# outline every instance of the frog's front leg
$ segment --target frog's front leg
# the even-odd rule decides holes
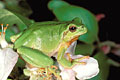
[[[61,46],[58,52],[57,60],[59,64],[60,63],[64,68],[71,68],[76,65],[79,64],[87,64],[84,62],[80,62],[80,60],[87,59],[90,57],[88,56],[86,56],[72,60],[70,59],[72,58],[68,58],[71,60],[67,60],[64,56],[65,53],[67,49],[67,47],[63,46]],[[70,57],[69,55],[68,57]]]

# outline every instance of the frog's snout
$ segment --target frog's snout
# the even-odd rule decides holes
[[[87,33],[87,28],[85,27],[83,28],[84,34]]]
[[[79,27],[80,36],[81,35],[87,33],[87,28],[83,25]]]

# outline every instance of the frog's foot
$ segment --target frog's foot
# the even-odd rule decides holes
[[[69,61],[72,62],[72,57],[71,59],[70,53],[66,53]]]
[[[73,60],[72,62],[73,66],[77,64],[87,65],[85,64],[87,63],[81,60],[88,59],[91,57],[89,56],[84,56]]]
[[[49,70],[49,68],[40,68],[38,71],[40,78],[41,76],[43,80],[52,80],[52,74]]]
[[[59,73],[61,72],[59,71],[57,66],[52,65],[51,67],[41,68],[38,69],[37,72],[36,72],[39,77],[41,77],[42,80],[55,80],[53,79],[57,80],[61,80],[61,77]]]
[[[2,32],[0,32],[0,44],[2,48],[4,48],[8,46],[8,44],[5,39],[5,32],[8,26],[8,23],[5,28],[4,26],[3,28],[3,24],[1,24]]]
[[[59,71],[57,66],[52,65],[50,69],[49,68],[49,72],[52,72],[49,74],[54,74],[54,75],[56,78],[56,80],[62,80],[60,75],[60,71]]]
[[[72,62],[76,62],[82,64],[86,64],[86,62],[80,62],[80,61],[85,59],[89,59],[89,56],[85,56],[80,58],[74,59],[71,58],[70,53],[66,53],[69,61]]]
[[[49,72],[48,68],[40,68],[34,69],[34,68],[30,70],[30,74],[28,75],[29,77],[30,75],[30,80],[52,80],[52,76],[51,72]],[[36,79],[31,79],[32,78],[34,77]]]
[[[53,65],[51,67],[52,69],[56,69],[57,71],[58,67]]]
[[[45,73],[45,68],[40,68],[37,72],[41,78],[42,77],[46,75],[44,75]]]

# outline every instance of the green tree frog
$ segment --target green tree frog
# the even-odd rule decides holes
[[[35,67],[46,68],[44,67],[52,66],[54,62],[51,57],[51,56],[55,56],[53,55],[57,54],[57,62],[62,65],[62,66],[66,68],[70,68],[75,65],[80,63],[76,63],[76,60],[71,62],[72,61],[67,60],[64,56],[65,52],[67,49],[71,44],[73,42],[77,40],[79,36],[85,34],[87,31],[86,27],[82,23],[81,19],[77,18],[76,18],[71,21],[62,22],[52,21],[36,23],[32,24],[29,28],[22,32],[18,34],[11,37],[11,40],[14,44],[14,48],[25,61],[26,62],[30,65],[34,66]]]

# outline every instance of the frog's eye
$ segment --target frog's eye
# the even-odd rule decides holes
[[[70,26],[69,29],[71,32],[75,32],[77,28],[76,26]]]

